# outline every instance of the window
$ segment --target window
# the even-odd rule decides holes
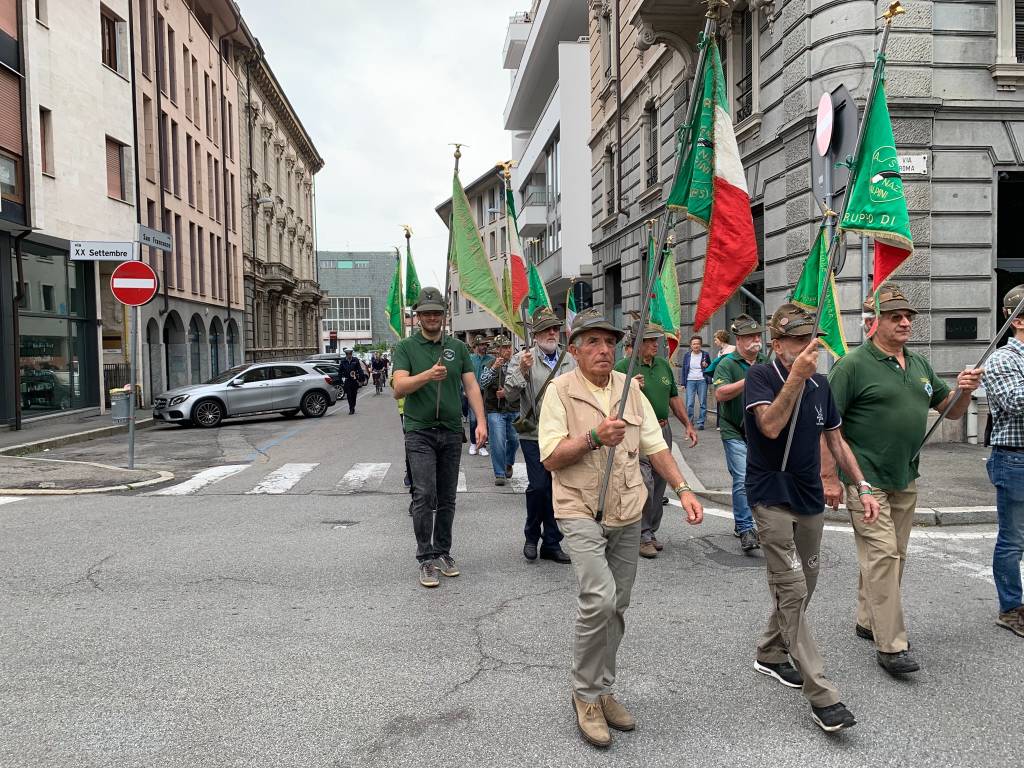
[[[192,98],[190,55],[187,47],[183,45],[182,50],[182,66],[184,93],[184,103],[186,118],[192,120],[193,103]]]
[[[197,140],[194,145],[195,149],[194,156],[196,169],[195,172],[196,194],[196,207],[199,212],[203,212],[203,186],[202,181],[203,177],[202,168],[202,156],[200,144]]]
[[[207,161],[207,178],[208,184],[207,188],[208,200],[208,214],[216,220],[215,211],[215,198],[214,175],[212,154],[207,153],[206,157]]]
[[[649,103],[644,112],[644,129],[645,145],[646,187],[650,188],[657,184],[659,179],[658,150],[659,135],[658,114],[657,109],[653,103]]]
[[[212,116],[212,138],[216,146],[219,146],[221,140],[219,126],[219,116],[217,90],[217,83],[211,81],[211,94]]]
[[[147,226],[153,228],[157,227],[155,201],[147,199]],[[148,246],[148,259],[149,265],[155,269],[157,268],[157,249]]]
[[[476,198],[477,208],[477,226],[479,227],[483,226],[484,222],[484,201],[482,196]]]
[[[220,162],[215,159],[213,165],[214,200],[215,221],[221,222],[221,203],[222,199],[221,192],[221,185]]]
[[[319,261],[319,269],[334,269],[335,261]]]
[[[606,81],[611,79],[612,75],[612,46],[613,44],[610,12],[604,10],[599,17],[599,33],[602,55],[602,63],[604,71],[604,77]]]
[[[279,379],[294,378],[303,376],[308,374],[305,370],[296,366],[274,366],[274,372],[273,379]]]
[[[736,123],[741,122],[753,113],[754,71],[754,36],[755,32],[754,13],[749,8],[737,14],[738,18],[733,35],[733,39],[738,45],[736,64],[737,70],[737,79],[735,85],[735,106],[734,111]]]
[[[156,182],[156,140],[154,128],[154,111],[152,99],[147,96],[143,96],[143,113],[146,169],[146,178],[150,181]]]
[[[341,261],[335,261],[336,269],[353,269],[353,261],[347,260]]]
[[[371,333],[371,297],[331,297],[325,320],[323,324],[325,330],[330,331]]]
[[[166,282],[169,287],[177,284],[174,271],[176,263],[171,253],[161,252],[161,257],[164,263],[166,272]],[[173,216],[169,209],[165,209],[163,215],[161,230],[164,232],[172,232]]]
[[[101,8],[101,59],[103,64],[115,71],[120,71],[119,64],[119,20],[105,8]]]
[[[198,68],[198,63],[195,57],[191,57],[192,87],[191,91],[193,100],[192,111],[192,118],[193,122],[197,127],[200,123],[200,108],[199,91]]]
[[[159,143],[161,186],[164,191],[170,192],[172,182],[170,168],[170,157],[167,147],[169,135],[167,114],[162,112],[160,117],[159,134]]]
[[[20,161],[12,155],[0,152],[0,194],[3,198],[21,202],[22,198],[22,191]]]
[[[37,20],[44,24],[47,24],[47,0],[35,0],[35,16]]]
[[[605,212],[608,217],[616,214],[617,210],[615,191],[615,158],[614,151],[610,146],[605,150],[604,161],[604,181],[605,203]]]
[[[196,245],[196,225],[190,221],[189,226],[190,263],[190,280],[192,293],[198,293],[198,271]]]
[[[214,233],[210,231],[209,238],[209,255],[211,268],[210,269],[210,290],[212,298],[218,298],[218,289],[219,283],[218,270],[219,266],[217,258],[216,241],[216,237]]]
[[[109,198],[126,201],[126,178],[124,166],[124,150],[123,145],[107,136],[106,146],[107,193]]]
[[[55,289],[53,285],[41,284],[42,312],[51,312],[51,313],[55,311]]]
[[[489,257],[493,260],[496,256],[496,235],[493,231],[489,233]]]
[[[166,78],[167,80],[166,65],[164,58],[166,54],[165,39],[165,22],[162,15],[157,14],[156,47],[156,71],[158,86],[162,92],[166,93],[167,89]]]
[[[229,102],[227,108],[227,133],[228,137],[227,148],[227,156],[230,158],[234,158],[234,124],[233,105]]]
[[[176,47],[175,34],[172,28],[168,24],[167,29],[167,46],[166,46],[168,65],[169,93],[170,98],[173,103],[177,103],[177,88],[176,65]]]
[[[465,309],[466,313],[471,313],[474,311],[474,307],[473,302],[469,299],[465,299]]]
[[[211,135],[210,85],[210,80],[209,75],[204,73],[204,90],[205,112],[205,124],[206,134],[209,139]]]
[[[457,290],[452,292],[452,303],[454,314],[460,314],[460,310],[459,295]]]
[[[507,234],[506,227],[500,227],[500,233],[501,253],[504,254],[508,252],[507,241]]]
[[[141,59],[141,68],[143,73],[147,78],[151,77],[150,40],[150,25],[148,17],[150,11],[148,2],[141,2],[139,5],[140,14],[139,19],[140,37]]]
[[[174,215],[174,240],[176,272],[177,279],[176,286],[179,290],[184,290],[184,284],[183,253],[181,233],[182,229],[180,215]]]
[[[187,179],[187,197],[189,205],[195,207],[194,182],[195,178],[194,167],[193,140],[187,132],[185,137],[186,151]]]
[[[205,280],[204,233],[202,226],[197,226],[197,242],[198,254],[197,254],[199,278],[199,291],[200,295],[205,296],[206,290]]]
[[[39,111],[40,121],[41,158],[42,172],[48,175],[53,175],[54,171],[54,161],[52,127],[52,114],[50,110],[42,107],[41,106]]]
[[[250,370],[244,373],[240,378],[242,384],[247,384],[261,382],[269,379],[270,377],[271,367],[262,367]]]
[[[178,124],[172,120],[171,123],[171,153],[173,194],[180,199],[181,195],[180,184],[180,163],[179,140],[179,131]]]
[[[360,268],[362,269],[369,268],[369,260],[358,260],[353,262],[355,268]]]

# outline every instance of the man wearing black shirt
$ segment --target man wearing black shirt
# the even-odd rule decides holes
[[[755,669],[787,686],[802,689],[812,708],[812,720],[828,733],[855,725],[856,719],[842,703],[836,689],[824,674],[824,666],[804,612],[816,585],[825,500],[820,470],[823,443],[846,473],[860,483],[864,478],[839,429],[842,423],[824,375],[816,374],[820,342],[811,338],[816,319],[795,304],[784,304],[773,316],[769,324],[775,358],[771,363],[752,365],[747,374],[744,395],[744,421],[748,447],[746,488],[765,557],[774,610],[758,647]],[[872,522],[878,516],[879,506],[868,489],[862,497],[865,508],[865,522]],[[791,419],[797,420],[785,472],[782,466]]]

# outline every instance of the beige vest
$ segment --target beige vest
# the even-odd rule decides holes
[[[635,384],[630,388],[623,417],[627,425],[624,439],[615,450],[613,467],[606,497],[603,522],[610,527],[624,526],[640,519],[648,494],[639,468],[641,427],[644,414],[639,387]],[[555,517],[563,519],[595,517],[601,484],[607,462],[608,448],[603,447],[587,453],[574,465],[552,472],[552,492]],[[589,390],[581,372],[577,369],[553,380],[549,388],[558,395],[566,411],[569,437],[577,437],[598,426],[607,417],[594,394]],[[622,395],[625,375],[612,371],[611,413],[616,413]]]

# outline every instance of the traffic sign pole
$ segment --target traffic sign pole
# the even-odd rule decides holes
[[[136,389],[137,359],[137,339],[139,320],[137,314],[141,310],[136,306],[131,308],[128,314],[130,330],[130,390],[131,388],[128,412],[128,470],[134,469],[135,438],[135,411]]]

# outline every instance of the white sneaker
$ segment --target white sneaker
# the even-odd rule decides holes
[[[471,443],[469,449],[469,455],[477,455],[477,447],[475,444]]]
[[[477,452],[480,455],[485,457],[489,455],[488,450],[484,447],[480,447]]]

